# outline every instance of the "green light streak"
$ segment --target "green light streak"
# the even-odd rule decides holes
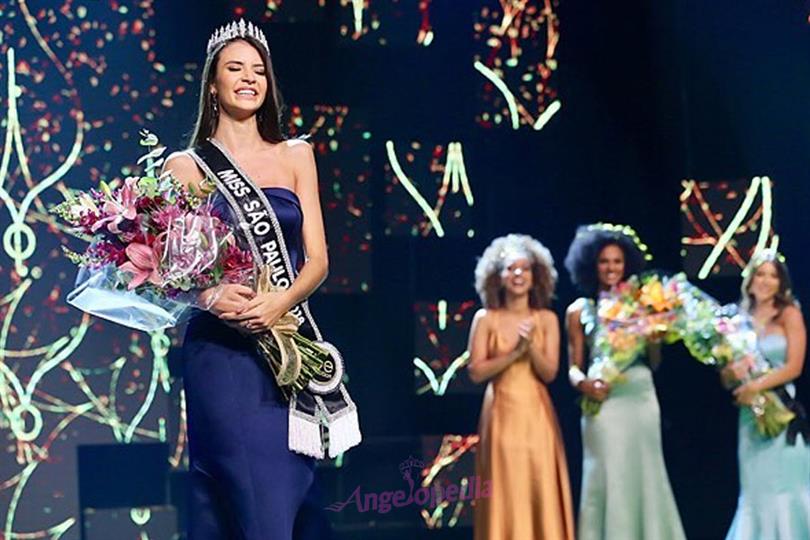
[[[698,279],[707,279],[712,267],[730,241],[752,205],[757,194],[761,181],[761,177],[754,177],[751,182],[747,191],[746,196],[733,219],[720,237],[698,273]]]
[[[534,130],[542,130],[548,122],[561,108],[561,103],[559,100],[555,100],[539,115],[533,126]]]
[[[28,442],[32,441],[40,435],[43,425],[41,413],[29,403],[23,402],[19,406],[13,408],[8,414],[11,430],[19,441]],[[22,416],[27,413],[33,417],[33,426],[30,430],[26,431],[25,421]]]
[[[449,505],[449,501],[444,500],[436,506],[432,512],[428,511],[427,509],[423,509],[423,513],[427,514],[426,525],[430,528],[439,528],[443,517],[445,508]]]
[[[5,538],[12,538],[13,523],[19,501],[23,490],[27,482],[40,463],[35,461],[28,464],[21,473],[20,479],[14,490],[8,509],[5,526],[4,534]]]
[[[484,75],[489,80],[493,83],[503,95],[506,100],[509,111],[513,129],[517,130],[519,127],[519,117],[516,99],[505,83],[496,73],[479,61],[474,61],[474,68]]]
[[[36,18],[32,16],[28,8],[26,0],[16,0],[24,15],[24,19],[27,25],[34,36],[38,44],[48,56],[66,80],[67,82],[71,78],[71,74],[65,67],[50,47],[47,42],[42,36],[38,29]]]
[[[81,151],[84,136],[83,129],[83,112],[77,111],[76,117],[76,134],[71,150],[63,163],[42,181],[35,183],[33,182],[22,138],[17,103],[21,90],[16,84],[15,48],[10,48],[7,52],[7,64],[8,82],[7,89],[9,106],[6,121],[6,135],[4,145],[3,159],[0,163],[0,198],[7,208],[12,222],[3,234],[3,245],[5,250],[14,261],[16,273],[25,278],[29,270],[23,263],[32,256],[36,247],[36,237],[32,229],[24,221],[27,213],[33,203],[41,193],[60,180],[75,163]],[[24,178],[30,187],[18,209],[10,195],[4,187],[8,172],[13,147]],[[23,249],[22,234],[26,237],[25,249]]]
[[[4,362],[0,362],[0,371],[14,388],[16,395],[22,395],[24,392],[23,388],[16,375]],[[4,412],[8,415],[8,409],[12,406],[10,406],[8,399],[4,405]]]
[[[37,236],[31,225],[45,224],[66,235],[77,236],[66,227],[53,222],[40,198],[47,190],[53,188],[65,195],[71,191],[61,181],[75,165],[81,154],[86,130],[83,112],[77,108],[75,112],[75,136],[66,156],[58,166],[42,180],[32,178],[31,163],[35,162],[26,152],[18,106],[22,102],[23,87],[16,85],[16,60],[14,47],[6,52],[7,94],[2,157],[0,161],[0,204],[6,208],[11,222],[2,235],[3,248],[14,263],[14,269],[21,279],[0,302],[6,311],[0,324],[0,401],[2,405],[1,426],[10,428],[9,441],[17,444],[17,460],[23,469],[0,488],[4,490],[14,487],[1,536],[7,540],[45,538],[57,540],[73,527],[77,519],[69,518],[50,528],[26,533],[13,531],[15,516],[28,481],[40,463],[48,459],[49,446],[77,417],[111,426],[117,439],[131,441],[133,437],[165,438],[165,419],[159,419],[161,433],[139,427],[153,403],[158,384],[168,393],[171,386],[166,358],[169,338],[152,336],[152,344],[155,356],[147,397],[130,425],[120,420],[115,409],[116,394],[126,360],[113,362],[109,396],[96,396],[79,369],[74,369],[68,360],[84,339],[90,327],[90,316],[83,315],[80,323],[63,336],[46,345],[24,350],[12,350],[8,348],[13,320],[33,282],[43,274],[40,268],[29,261],[37,252]],[[66,403],[37,388],[49,372],[58,367],[64,368],[90,401],[78,405]],[[76,98],[70,74],[39,33],[36,18],[31,15],[24,0],[18,0],[18,4],[35,40],[64,77],[69,87],[61,95]],[[41,359],[28,380],[23,384],[16,370],[22,366],[7,363],[12,359]],[[46,412],[64,416],[48,434],[43,434],[43,416]],[[12,186],[13,175],[19,173],[26,185]],[[86,369],[89,375],[102,375],[100,370]],[[21,190],[22,201],[17,202],[13,196]],[[42,435],[48,442],[34,443]],[[11,164],[14,153],[18,163]],[[33,338],[25,343],[33,344]]]
[[[92,402],[88,402],[77,405],[71,405],[57,400],[54,402],[63,403],[59,406],[37,401],[31,401],[37,408],[44,412],[50,412],[60,414],[70,414],[77,413],[86,419],[102,424],[109,424],[108,418],[91,412],[97,407]],[[160,440],[160,434],[156,431],[139,427],[136,431],[137,434],[148,439]],[[125,427],[129,425],[123,422],[120,424]]]
[[[769,177],[762,177],[761,189],[762,193],[762,206],[763,210],[762,221],[754,253],[758,253],[765,248],[772,226],[772,183]]]
[[[31,540],[41,538],[47,538],[50,540],[58,540],[77,523],[75,518],[68,518],[61,523],[47,529],[33,533],[10,533],[10,535],[2,537],[5,539],[12,540]]]
[[[113,372],[110,379],[109,395],[110,405],[110,409],[115,412],[117,417],[117,406],[116,402],[117,398],[117,390],[120,376],[127,361],[126,357],[119,357],[113,364]],[[114,434],[119,442],[122,440],[123,434],[118,430],[114,428]]]
[[[150,333],[154,359],[150,383],[146,398],[131,423],[124,436],[124,443],[130,443],[136,428],[147,413],[151,406],[158,386],[160,371],[160,364],[165,363],[169,348],[171,344],[170,340],[163,330]]]
[[[397,158],[393,141],[386,141],[386,149],[389,162],[393,170],[399,181],[419,206],[431,223],[435,230],[438,237],[444,237],[444,230],[437,215],[404,172]]]
[[[462,146],[460,142],[450,142],[447,146],[447,153],[441,185],[439,189],[437,201],[433,211],[438,221],[448,192],[456,193],[463,191],[468,206],[471,207],[475,204],[464,162]],[[423,232],[426,236],[431,228],[431,224],[427,224]]]
[[[439,300],[437,305],[438,311],[438,325],[440,330],[443,331],[446,329],[447,321],[447,300]]]
[[[151,518],[151,510],[148,508],[132,508],[130,511],[130,517],[133,522],[137,525],[142,527],[148,523]]]
[[[8,398],[7,387],[9,383],[15,386],[18,391],[18,395],[22,395],[22,388],[16,376],[6,365],[2,353],[6,346],[10,329],[14,314],[24,294],[33,282],[29,279],[24,279],[17,288],[4,299],[4,303],[10,304],[0,332],[0,369],[8,383],[0,382],[0,401],[2,404],[4,412],[8,413],[9,402]]]
[[[352,4],[353,12],[353,16],[355,31],[358,35],[362,33],[363,23],[363,18],[364,4],[365,0],[351,0]]]
[[[4,144],[3,157],[0,163],[0,196],[8,210],[13,222],[17,222],[17,210],[13,200],[3,186],[7,177],[13,140],[13,126],[18,125],[16,103],[16,94],[18,90],[16,85],[15,60],[14,49],[10,47],[7,53],[7,60],[8,80],[7,89],[9,109],[7,114],[6,125],[6,134]]]
[[[428,364],[418,357],[414,358],[413,363],[415,367],[421,371],[428,380],[429,384],[435,395],[441,396],[445,394],[448,386],[457,371],[466,364],[469,359],[469,351],[465,351],[464,353],[455,359],[441,377],[440,381],[436,376],[432,369]]]
[[[71,354],[72,354],[83,340],[89,326],[89,321],[84,320],[90,318],[85,316],[79,326],[70,329],[71,339],[64,337],[56,341],[47,356],[54,355],[50,360],[43,359],[43,361],[33,374],[26,387],[26,395],[29,399],[38,383],[45,374],[52,369],[57,366]],[[61,351],[56,351],[64,345]]]
[[[464,194],[467,203],[471,208],[474,204],[474,200],[466,170],[463,154],[462,144],[459,142],[451,142],[448,146],[448,152],[445,170],[445,177],[450,172],[452,184],[451,189],[453,193],[457,193],[461,190]]]
[[[123,440],[123,436],[121,422],[115,410],[106,406],[92,390],[80,372],[67,363],[67,368],[72,379],[93,404],[103,418],[105,423],[110,426],[117,441],[120,442]]]

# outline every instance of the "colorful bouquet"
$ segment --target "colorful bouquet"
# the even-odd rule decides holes
[[[735,305],[722,306],[714,299],[687,281],[683,274],[667,277],[649,274],[639,278],[631,277],[628,281],[601,295],[596,312],[593,346],[595,350],[594,359],[587,377],[618,385],[624,380],[622,372],[634,362],[650,342],[662,340],[668,343],[682,341],[692,356],[702,363],[721,369],[734,363],[746,373],[738,383],[744,383],[769,371],[769,365],[757,348],[757,337],[748,314],[743,312]],[[788,409],[775,392],[767,391],[758,395],[751,407],[759,432],[766,437],[774,437],[783,431],[795,415]],[[599,413],[600,402],[584,396],[580,403],[583,413],[591,415]]]
[[[722,306],[698,288],[692,286],[683,293],[684,314],[679,323],[678,333],[692,356],[702,363],[722,369],[735,364],[743,374],[735,381],[738,386],[758,377],[770,370],[770,366],[759,350],[757,343],[757,337],[749,314],[742,311],[735,305]],[[754,401],[749,407],[754,415],[757,428],[760,434],[766,437],[774,437],[780,434],[794,418],[795,414],[787,408],[776,393],[772,391],[766,391],[757,395]]]
[[[656,274],[648,274],[639,278],[635,276],[600,295],[596,311],[595,332],[593,337],[594,359],[588,371],[588,378],[601,380],[611,385],[623,383],[624,378],[622,374],[645,350],[650,341],[662,339],[672,340],[671,332],[678,318],[681,305],[680,292],[686,279],[681,274],[671,277],[662,277]],[[601,403],[584,395],[579,403],[585,414],[593,415],[598,413]]]
[[[127,178],[116,187],[101,182],[99,188],[73,195],[52,210],[91,243],[83,254],[63,248],[69,259],[81,267],[77,287],[68,295],[68,302],[84,311],[129,327],[151,331],[176,325],[191,306],[199,304],[199,292],[226,283],[246,283],[253,274],[253,261],[249,252],[240,249],[230,227],[214,210],[208,199],[191,192],[170,175],[158,177],[154,172],[163,160],[155,161],[165,149],[152,147],[143,159],[147,162],[145,176]],[[141,145],[155,147],[158,138],[144,131]]]
[[[250,251],[240,248],[231,226],[214,208],[208,193],[199,193],[185,187],[170,174],[156,175],[165,148],[157,148],[157,137],[144,130],[140,144],[150,150],[139,162],[146,162],[144,176],[127,178],[115,187],[102,182],[99,188],[75,194],[52,210],[91,243],[82,254],[63,248],[68,258],[81,267],[76,287],[68,296],[68,302],[81,310],[131,328],[153,331],[177,325],[193,307],[209,308],[217,300],[216,286],[232,283],[252,286],[262,292],[266,292]],[[298,320],[288,313],[270,332],[256,336],[258,348],[272,369],[284,394],[288,397],[304,388],[315,375],[321,373],[329,352],[298,333]]]

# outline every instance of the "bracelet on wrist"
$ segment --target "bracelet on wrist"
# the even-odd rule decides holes
[[[579,384],[588,378],[583,371],[578,366],[574,365],[569,368],[568,373],[570,383],[574,388],[578,388]]]

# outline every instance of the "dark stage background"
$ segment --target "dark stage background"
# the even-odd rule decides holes
[[[263,2],[69,1],[0,2],[0,86],[5,147],[0,169],[0,318],[0,432],[0,539],[26,533],[49,539],[176,538],[182,533],[185,456],[184,410],[176,354],[183,329],[147,335],[88,318],[64,304],[76,272],[57,247],[83,245],[46,213],[66,192],[137,173],[139,129],[150,128],[171,149],[182,148],[192,124],[205,45],[214,28],[240,14],[263,25],[286,101],[291,135],[311,134],[317,152],[332,263],[330,278],[311,303],[326,335],[346,353],[352,393],[361,413],[365,444],[321,468],[325,504],[346,500],[359,485],[363,493],[407,488],[404,472],[409,470],[426,485],[458,484],[472,472],[481,389],[470,384],[463,367],[468,323],[477,306],[471,278],[476,257],[494,237],[511,232],[530,233],[551,248],[561,275],[555,308],[560,315],[576,295],[561,265],[577,225],[598,220],[630,224],[650,247],[656,268],[699,270],[711,249],[694,244],[704,229],[712,240],[729,224],[751,182],[760,189],[733,244],[711,265],[701,286],[725,302],[737,299],[740,267],[763,228],[769,242],[778,235],[801,300],[810,297],[808,244],[810,189],[810,107],[810,6],[795,2],[660,0],[656,2],[309,0]],[[722,539],[737,503],[736,412],[714,374],[673,345],[657,374],[667,466],[689,539]],[[330,515],[342,539],[471,538],[469,506],[362,512],[350,505]],[[578,497],[581,456],[578,408],[563,371],[551,388],[567,447],[572,486]],[[684,192],[705,194],[708,210]],[[799,384],[800,398],[808,399],[806,373]],[[499,85],[515,98],[513,109]]]

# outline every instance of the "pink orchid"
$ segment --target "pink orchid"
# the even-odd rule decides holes
[[[118,226],[124,219],[129,220],[134,220],[137,214],[136,203],[137,196],[136,189],[138,178],[132,177],[126,179],[123,187],[119,190],[117,199],[115,198],[108,199],[104,204],[102,208],[106,216],[93,224],[92,231],[95,232],[105,224],[107,224],[107,228],[111,233],[116,234],[120,233]]]
[[[146,281],[158,286],[162,285],[163,281],[158,271],[159,259],[152,247],[145,244],[137,243],[131,243],[126,248],[125,252],[129,260],[119,267],[120,270],[133,274],[133,277],[128,286],[129,291],[134,289]]]

